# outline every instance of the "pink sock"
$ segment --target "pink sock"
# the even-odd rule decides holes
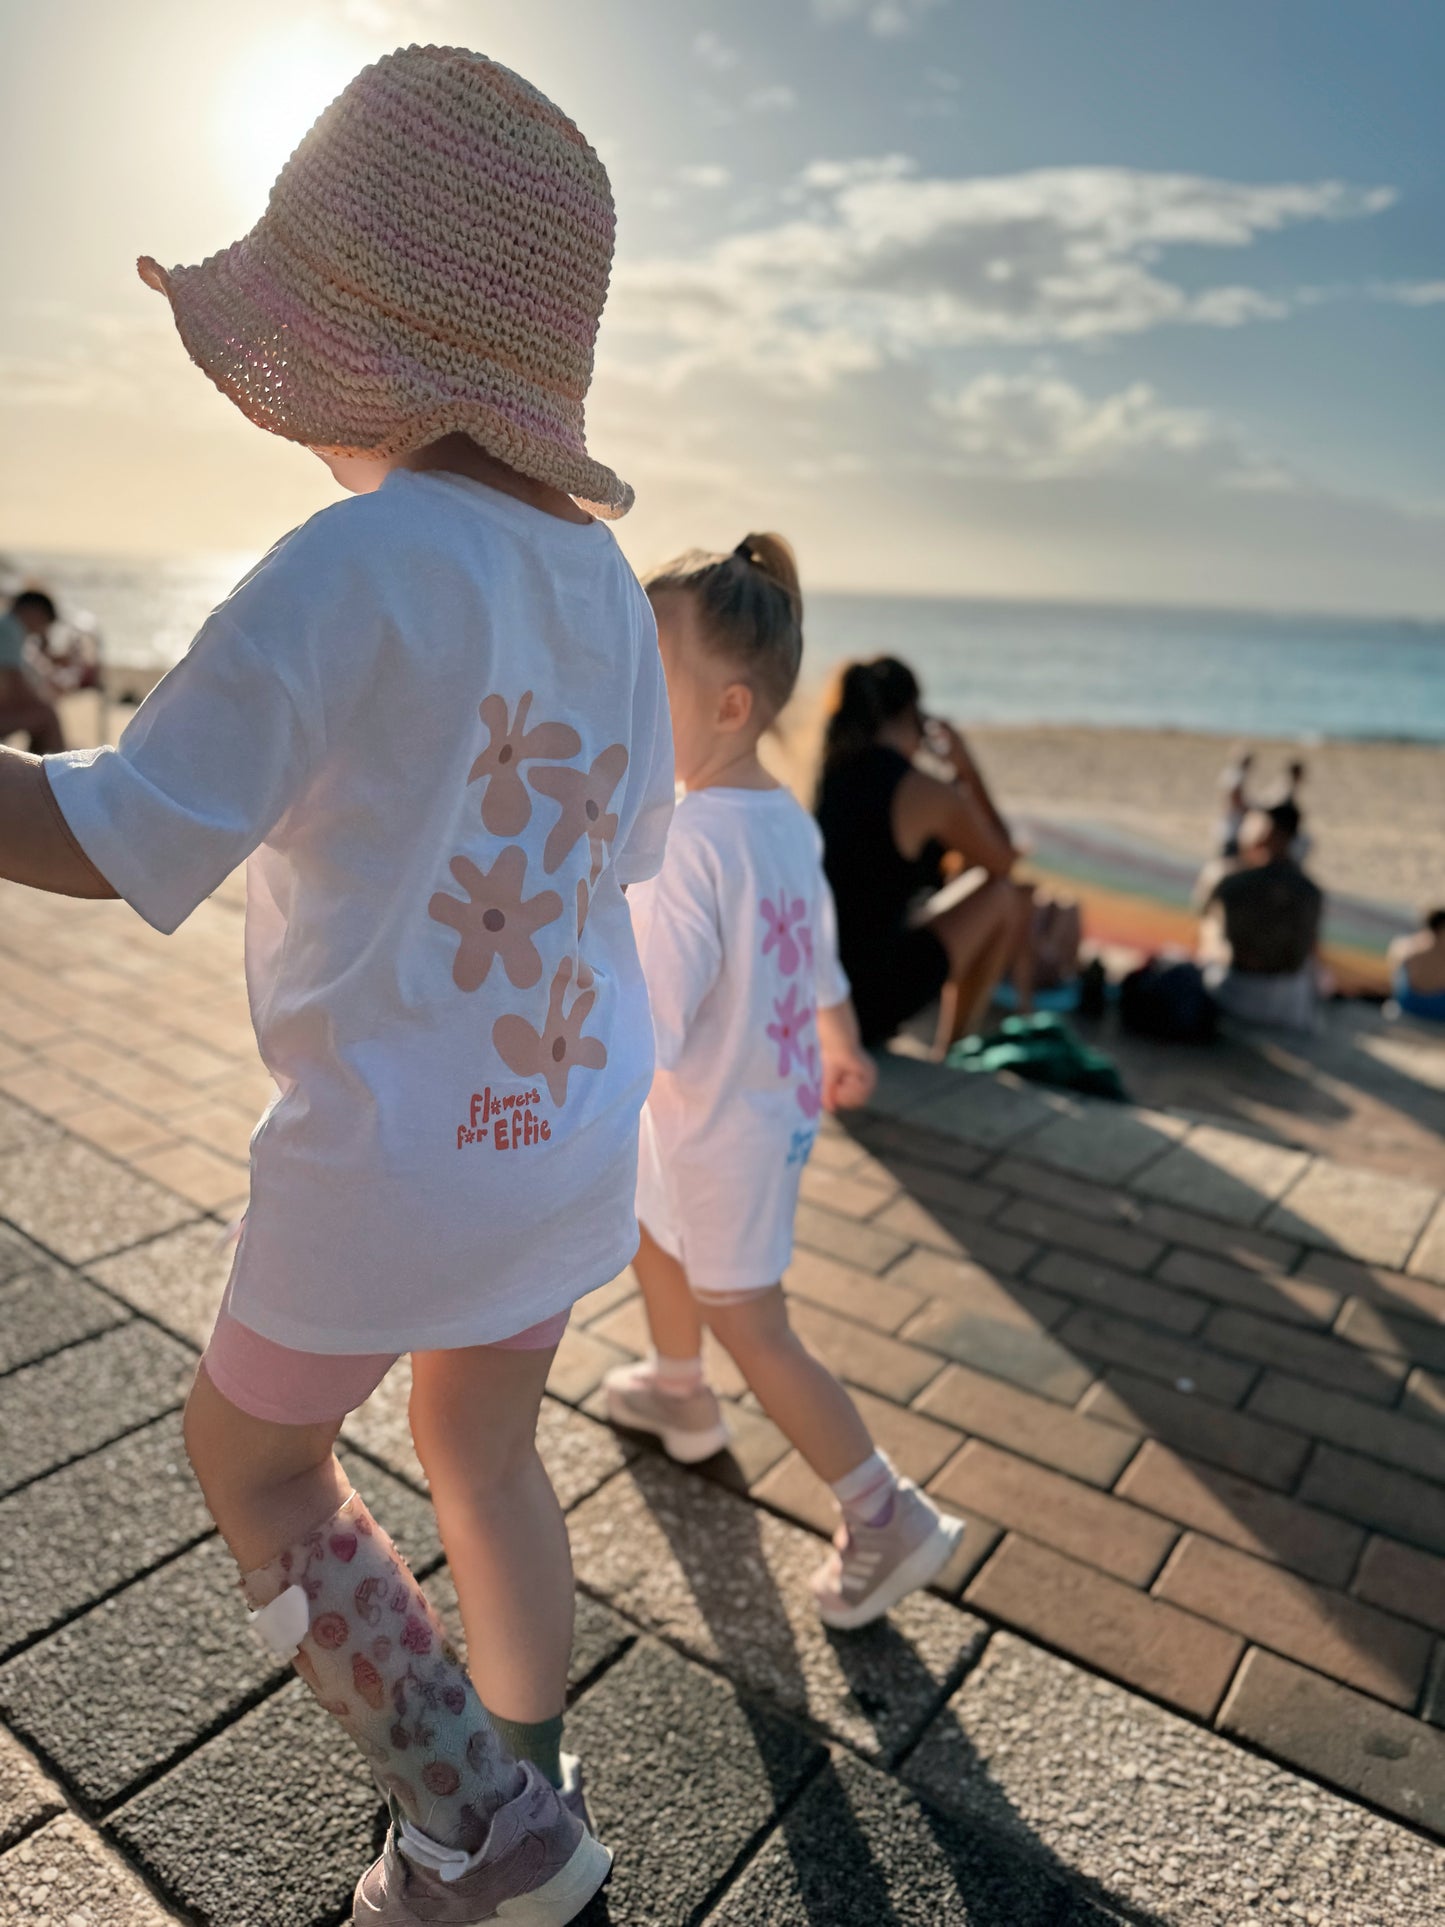
[[[699,1355],[689,1359],[676,1359],[654,1352],[650,1362],[650,1370],[658,1390],[668,1396],[685,1397],[702,1389],[704,1382],[703,1364]]]
[[[848,1524],[876,1527],[885,1523],[890,1515],[898,1478],[886,1457],[876,1450],[852,1472],[830,1486]]]

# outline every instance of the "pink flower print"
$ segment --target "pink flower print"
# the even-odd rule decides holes
[[[796,934],[798,943],[802,952],[804,964],[810,977],[815,973],[815,956],[812,929],[808,923],[800,923],[797,928]]]
[[[779,1050],[778,1072],[779,1078],[786,1078],[795,1060],[801,1071],[808,1071],[802,1036],[813,1015],[811,1006],[798,1006],[798,985],[790,985],[785,998],[773,1000],[776,1022],[766,1026],[766,1033]]]
[[[576,891],[578,952],[577,986],[580,991],[592,987],[594,979],[591,967],[582,956],[580,947],[590,908],[591,898],[587,881],[579,878]]]
[[[507,1014],[497,1019],[492,1032],[493,1043],[505,1064],[520,1077],[543,1076],[554,1104],[561,1106],[566,1103],[569,1075],[573,1068],[602,1069],[608,1061],[606,1048],[599,1038],[581,1036],[582,1027],[596,1000],[595,989],[580,990],[564,1014],[564,1003],[572,975],[572,960],[564,957],[553,979],[544,1026],[540,1032],[520,1016]]]
[[[543,853],[543,868],[548,875],[555,872],[582,836],[588,838],[591,855],[591,881],[600,874],[603,863],[602,846],[615,837],[619,820],[607,807],[628,765],[628,752],[623,744],[615,744],[602,751],[588,770],[564,767],[547,767],[528,774],[532,787],[558,804],[560,813],[547,838]]]
[[[806,906],[803,898],[794,898],[790,904],[780,888],[775,905],[770,899],[763,899],[759,907],[766,927],[761,953],[766,956],[776,949],[779,968],[784,976],[793,976],[798,969],[804,955],[796,931],[806,914]],[[811,933],[806,933],[805,940],[811,947]]]
[[[795,1094],[799,1106],[805,1116],[811,1121],[817,1120],[822,1108],[822,1089],[816,1044],[810,1041],[804,1051],[806,1080],[796,1087]]]
[[[510,845],[501,852],[489,873],[464,856],[454,857],[449,867],[456,882],[466,892],[467,902],[438,891],[429,902],[428,915],[458,932],[460,939],[453,965],[453,981],[462,991],[473,992],[485,982],[495,958],[499,958],[512,985],[527,989],[539,982],[544,968],[534,940],[535,932],[561,916],[562,898],[554,891],[544,891],[529,899],[522,898],[527,860],[520,845]]]
[[[566,723],[543,723],[528,732],[525,725],[533,698],[530,690],[519,697],[514,718],[509,723],[507,703],[499,694],[488,695],[478,711],[491,736],[489,746],[473,763],[467,782],[487,781],[480,812],[486,829],[498,837],[515,837],[525,828],[531,816],[531,800],[522,779],[522,763],[538,759],[563,760],[576,756],[583,747],[578,733]]]

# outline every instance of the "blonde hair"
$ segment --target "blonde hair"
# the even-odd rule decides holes
[[[790,699],[798,678],[802,653],[802,596],[794,550],[779,533],[750,533],[728,554],[692,550],[648,574],[644,585],[651,599],[665,593],[684,593],[694,597],[700,617],[700,631],[707,650],[735,665],[752,690],[765,725],[772,722]]]

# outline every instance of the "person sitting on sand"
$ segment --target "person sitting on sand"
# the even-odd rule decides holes
[[[837,908],[840,950],[865,1044],[883,1043],[906,1021],[941,997],[936,1047],[940,1056],[960,1037],[978,1028],[996,986],[1016,956],[1025,962],[1015,982],[1021,1008],[1028,1006],[1032,891],[1010,878],[1019,853],[957,729],[924,715],[918,679],[901,660],[882,657],[850,664],[840,672],[830,703],[815,810],[824,841],[824,865]],[[918,910],[919,898],[939,890],[951,854],[967,872]],[[914,765],[925,746],[951,770],[946,781]]]
[[[25,735],[31,754],[44,755],[65,750],[63,731],[57,711],[27,666],[27,645],[33,638],[46,653],[48,633],[57,619],[57,607],[49,595],[37,589],[25,589],[13,598],[8,613],[0,617],[0,743],[15,732]]]
[[[1325,899],[1318,885],[1304,873],[1290,851],[1300,831],[1299,811],[1287,801],[1267,810],[1250,811],[1240,828],[1238,864],[1210,866],[1200,884],[1201,956],[1207,981],[1222,1009],[1241,1020],[1299,1029],[1315,1028],[1319,985],[1316,957]]]
[[[1394,1000],[1404,1015],[1425,1021],[1445,1024],[1445,907],[1437,907],[1423,914],[1419,931],[1393,940],[1388,951]]]

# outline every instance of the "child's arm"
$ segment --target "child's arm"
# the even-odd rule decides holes
[[[817,1013],[817,1026],[822,1067],[822,1099],[825,1109],[831,1111],[864,1106],[876,1086],[877,1070],[873,1060],[863,1048],[853,1004],[850,998],[830,1007],[820,1008]]]
[[[91,899],[115,899],[117,892],[83,852],[56,804],[42,758],[0,746],[0,878],[52,893]]]

